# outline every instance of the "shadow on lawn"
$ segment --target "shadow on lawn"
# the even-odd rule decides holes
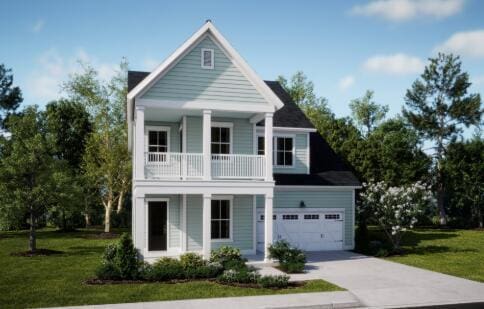
[[[423,241],[441,240],[446,239],[454,238],[460,236],[452,230],[448,230],[450,231],[446,232],[418,231],[420,232],[409,231],[403,236],[402,241],[402,245],[407,246],[413,246],[411,247],[417,246]]]
[[[70,255],[85,255],[100,254],[104,252],[105,248],[104,246],[72,246],[74,247],[69,247],[69,251],[67,253]]]
[[[430,245],[428,246],[412,247],[408,247],[404,249],[404,255],[411,254],[420,255],[424,255],[438,253],[463,253],[478,252],[478,250],[474,249],[467,249],[469,248],[463,249],[453,248],[446,246],[438,246]]]

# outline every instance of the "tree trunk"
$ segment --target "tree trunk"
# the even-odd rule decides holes
[[[34,207],[30,206],[30,224],[29,243],[29,249],[31,252],[35,252],[36,250],[36,237],[35,218],[33,208]]]
[[[89,213],[86,212],[84,215],[85,222],[85,226],[88,227],[91,225],[90,217]]]
[[[112,207],[112,199],[109,199],[105,205],[105,227],[104,231],[105,233],[109,233],[110,231],[110,226]]]
[[[122,210],[123,206],[124,198],[124,190],[121,190],[120,194],[119,195],[117,206],[117,211],[116,209],[117,214],[120,214]]]
[[[440,220],[440,225],[443,226],[447,224],[447,221],[445,207],[445,193],[443,180],[443,176],[441,168],[440,159],[437,163],[437,195],[437,202]]]

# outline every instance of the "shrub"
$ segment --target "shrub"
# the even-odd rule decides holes
[[[288,273],[298,273],[303,272],[306,261],[306,257],[302,250],[290,246],[290,245],[287,241],[283,240],[278,241],[270,246],[269,249],[270,258],[274,258],[278,260],[280,264],[282,270]]]
[[[194,253],[185,253],[180,256],[180,261],[182,266],[186,271],[186,269],[190,269],[202,266],[205,266],[207,263],[202,257],[201,255]]]
[[[260,277],[260,276],[256,271],[252,269],[248,269],[238,270],[231,269],[229,270],[225,270],[216,280],[222,283],[232,283],[253,284],[257,283]]]
[[[182,265],[180,261],[176,259],[167,257],[163,257],[156,261],[148,272],[145,272],[145,279],[152,281],[164,281],[176,279],[180,279],[184,278],[184,270]]]
[[[187,279],[199,279],[216,278],[223,270],[223,268],[221,264],[217,263],[207,263],[206,265],[202,265],[195,267],[191,267],[187,268],[184,270],[184,274]]]
[[[289,282],[289,276],[285,275],[267,275],[259,278],[257,282],[263,287],[266,288],[285,288],[288,286]]]
[[[240,249],[228,246],[222,246],[216,250],[212,250],[210,260],[212,262],[217,262],[222,264],[225,269],[231,269],[244,268],[246,260],[242,256]]]
[[[139,263],[136,249],[135,249],[130,236],[126,233],[124,233],[116,244],[109,244],[105,249],[102,259],[102,263],[96,270],[96,276],[101,279],[109,279],[113,280],[118,279],[123,279],[130,280],[139,278]]]

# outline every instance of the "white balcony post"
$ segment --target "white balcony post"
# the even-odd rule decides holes
[[[144,164],[145,166],[145,153],[144,155],[145,149],[145,130],[144,115],[145,107],[143,106],[136,105],[135,114],[135,149],[134,153],[135,161],[135,179],[144,179],[145,177]]]
[[[264,225],[264,259],[265,263],[270,262],[268,249],[271,244],[272,244],[273,240],[273,196],[265,194],[265,202]]]
[[[203,110],[203,136],[202,141],[203,145],[202,150],[203,148],[203,176],[205,180],[211,180],[211,110]]]
[[[272,168],[273,166],[272,162],[273,154],[273,113],[265,113],[265,135],[264,139],[265,161],[265,181],[273,181],[273,176]]]
[[[211,248],[211,198],[212,198],[211,194],[203,194],[203,210],[202,223],[203,253],[203,257],[208,260],[210,258]]]

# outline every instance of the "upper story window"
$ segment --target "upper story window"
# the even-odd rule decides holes
[[[292,167],[294,160],[294,137],[290,136],[275,136],[273,142],[273,165],[279,167]],[[264,136],[257,136],[257,154],[264,155]]]
[[[218,123],[220,124],[214,123],[211,129],[211,154],[230,154],[232,146],[232,136],[231,131],[232,129],[231,124],[227,123],[228,124]]]
[[[279,136],[275,136],[274,139],[274,161],[276,166],[293,166],[294,148],[294,137]]]
[[[201,68],[206,69],[214,69],[214,50],[212,49],[208,49],[202,48],[201,51]]]
[[[166,153],[169,152],[169,148],[170,131],[169,127],[146,126],[146,146],[148,153],[148,162],[166,162]]]

